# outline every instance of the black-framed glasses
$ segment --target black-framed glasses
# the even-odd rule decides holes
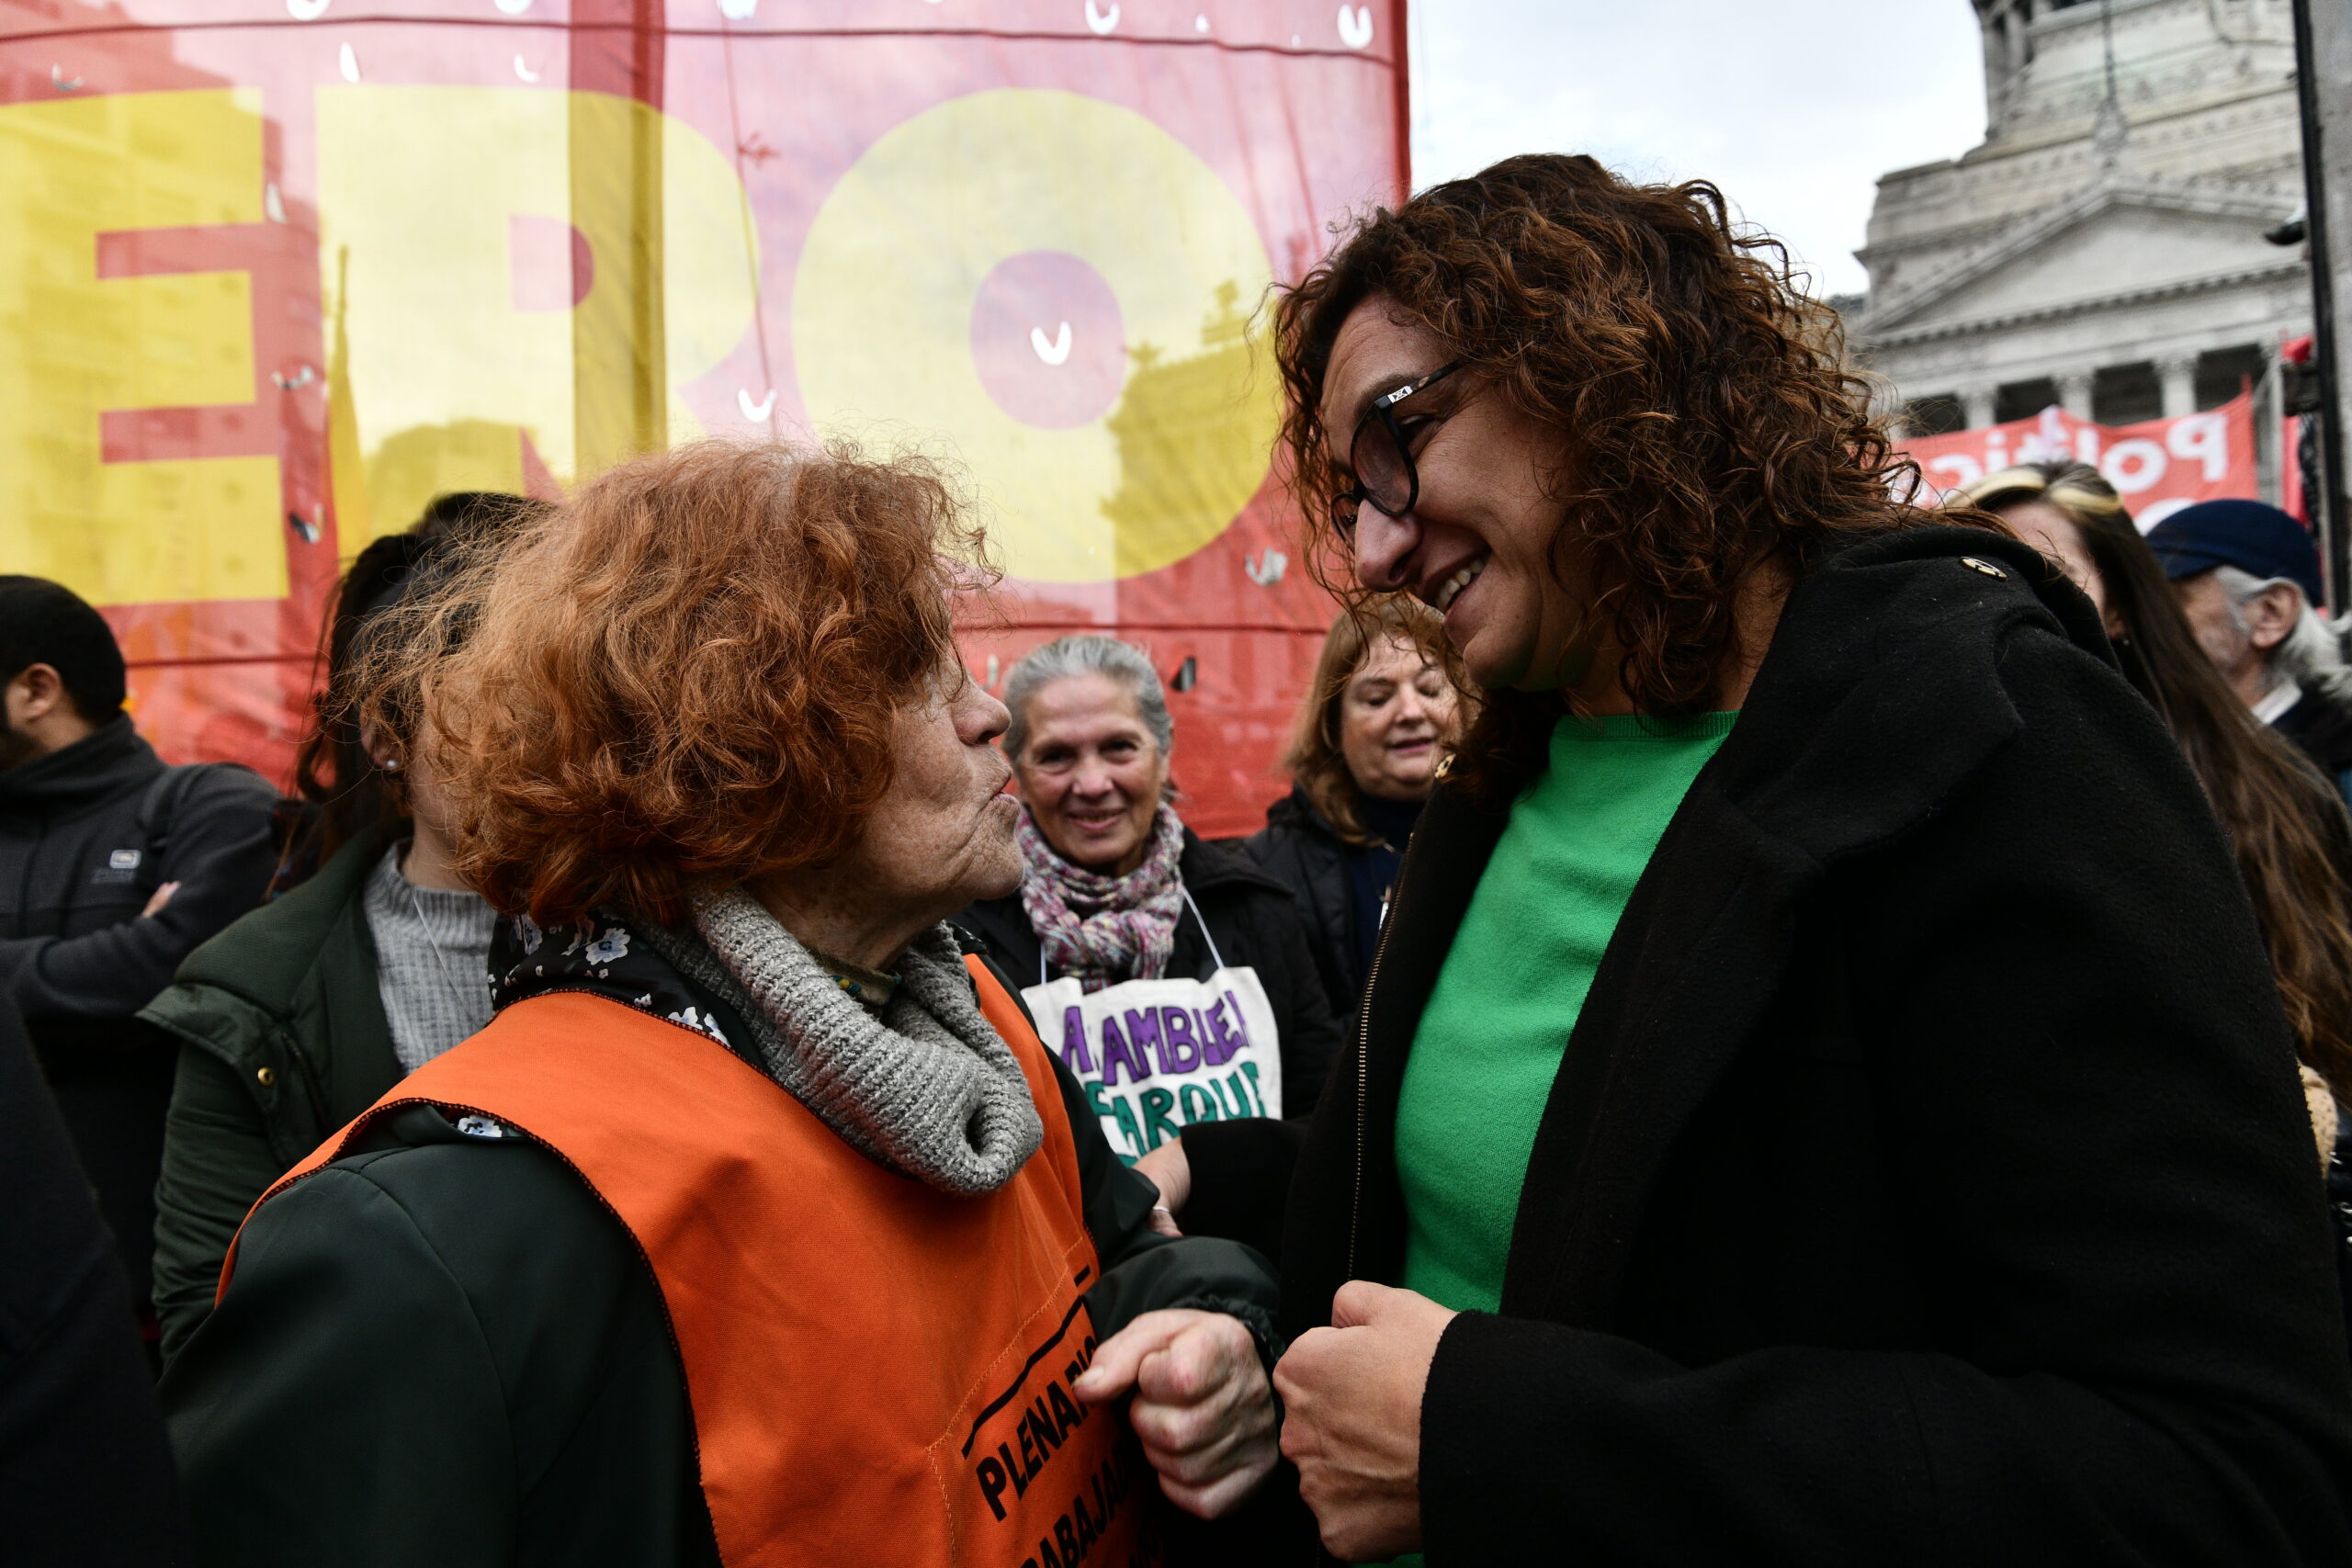
[[[1367,502],[1392,518],[1410,511],[1418,500],[1419,476],[1413,455],[1413,433],[1436,423],[1437,416],[1424,419],[1397,415],[1398,407],[1436,383],[1464,368],[1470,361],[1461,358],[1374,400],[1359,422],[1351,441],[1349,468],[1353,484],[1332,502],[1332,522],[1342,539],[1352,540],[1362,503]]]

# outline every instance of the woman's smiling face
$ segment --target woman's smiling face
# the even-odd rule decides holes
[[[1556,579],[1551,553],[1565,511],[1545,482],[1566,461],[1565,443],[1517,412],[1493,385],[1467,370],[1445,378],[1396,407],[1419,471],[1419,498],[1404,516],[1391,518],[1366,502],[1359,510],[1354,542],[1355,575],[1370,589],[1408,592],[1444,614],[1445,633],[1482,688],[1543,691],[1578,684],[1591,662],[1582,606]],[[1353,309],[1334,341],[1324,378],[1320,412],[1333,460],[1344,470],[1354,435],[1370,401],[1450,365],[1453,351],[1426,327],[1396,318],[1392,303],[1376,296]]]
[[[1136,869],[1147,856],[1167,779],[1169,760],[1143,718],[1134,691],[1124,682],[1108,674],[1090,673],[1050,680],[1027,699],[1027,734],[1022,756],[1012,760],[1032,816],[1049,846],[1067,862],[1091,871],[1120,876]]]

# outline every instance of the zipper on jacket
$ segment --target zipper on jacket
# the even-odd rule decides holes
[[[1347,1279],[1355,1279],[1363,1190],[1368,1143],[1368,1045],[1371,1000],[1391,928],[1384,919],[1359,1007],[1355,1166],[1347,1254]],[[1397,877],[1389,899],[1388,919],[1394,919],[1404,890],[1404,866],[1400,863]]]

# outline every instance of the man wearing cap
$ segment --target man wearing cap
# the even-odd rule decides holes
[[[2257,502],[2233,499],[2200,502],[2176,513],[2151,530],[2147,539],[2171,579],[2205,653],[2256,716],[2296,743],[2352,802],[2352,670],[2346,666],[2336,637],[2314,607],[2322,598],[2318,555],[2310,533],[2285,512]]]

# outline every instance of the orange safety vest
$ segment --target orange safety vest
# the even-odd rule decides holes
[[[1084,1218],[1074,1143],[1054,1072],[1025,1013],[978,961],[967,958],[985,1015],[1019,1060],[1045,1126],[1044,1145],[1005,1186],[983,1197],[954,1196],[884,1168],[853,1148],[781,1088],[707,1036],[585,993],[552,993],[513,1004],[460,1047],[430,1062],[303,1161],[254,1206],[344,1154],[376,1118],[413,1103],[489,1116],[532,1137],[567,1161],[628,1230],[653,1269],[679,1348],[695,1429],[702,1486],[727,1568],[851,1562],[1005,1568],[1126,1568],[1158,1562],[1157,1485],[1120,1411],[1083,1406],[1069,1391],[1098,1342],[1082,1295],[1100,1266]],[[225,1296],[236,1258],[232,1242],[220,1288]]]

